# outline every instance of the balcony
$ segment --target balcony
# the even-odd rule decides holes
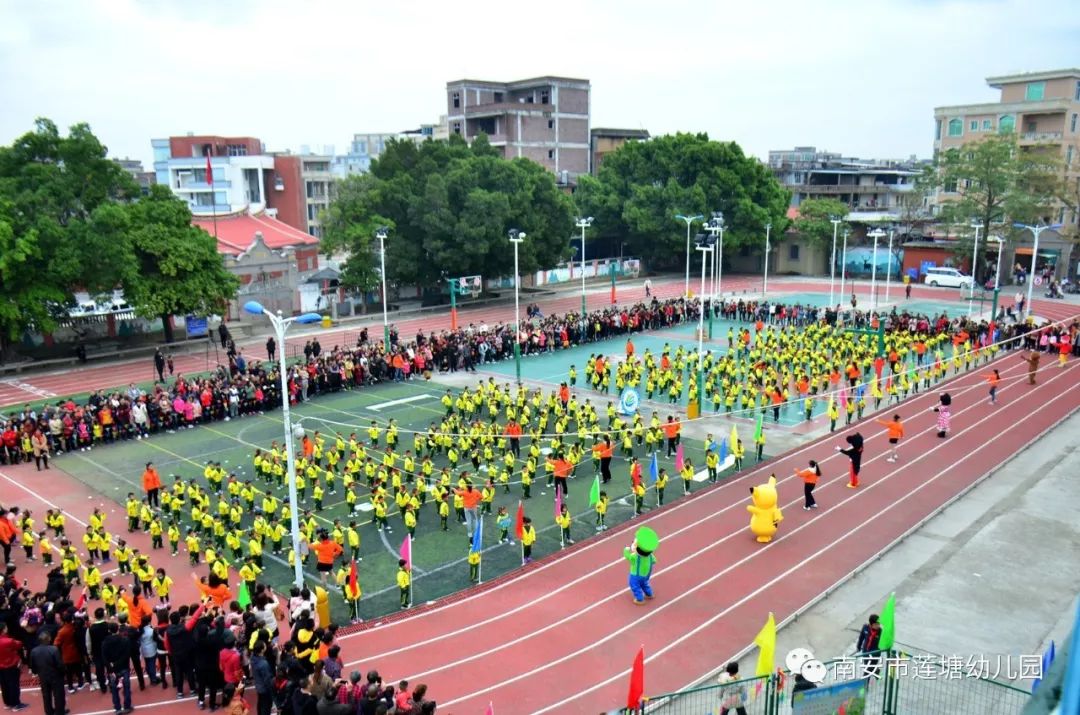
[[[182,190],[194,191],[201,190],[210,190],[212,186],[204,180],[196,180],[190,177],[181,176],[178,181],[177,189]],[[231,188],[231,181],[224,179],[215,179],[213,186],[214,189],[218,189]]]
[[[1057,131],[1051,131],[1049,132],[1026,132],[1020,135],[1020,142],[1038,143],[1059,142],[1063,139],[1063,132]]]
[[[802,194],[819,194],[831,195],[854,194],[878,194],[894,192],[910,192],[913,187],[909,184],[890,184],[856,185],[852,184],[842,185],[793,184],[786,187],[794,192]]]
[[[554,113],[555,109],[554,105],[534,103],[502,102],[469,106],[450,110],[453,115],[463,115],[467,117],[477,117],[503,115],[509,113]]]

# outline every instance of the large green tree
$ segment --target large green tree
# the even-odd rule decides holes
[[[794,228],[802,238],[814,244],[831,246],[835,230],[838,235],[844,231],[849,230],[849,226],[844,220],[849,211],[849,207],[843,202],[836,199],[819,198],[802,200],[798,207],[798,216],[794,222]],[[840,221],[836,226],[831,222],[835,219]]]
[[[724,237],[725,250],[741,246],[764,247],[765,225],[771,223],[774,236],[782,235],[789,222],[786,215],[791,195],[776,180],[766,166],[754,158],[746,156],[736,143],[711,141],[706,134],[680,134],[662,136],[643,142],[629,142],[605,157],[596,177],[582,176],[574,198],[582,214],[594,216],[595,229],[600,236],[627,242],[628,249],[655,265],[677,265],[685,252],[686,225],[674,218],[676,214],[709,216],[712,212],[723,211],[726,226]]]
[[[0,350],[5,350],[25,329],[52,330],[78,288],[96,292],[111,288],[109,281],[116,276],[113,265],[102,259],[111,255],[113,247],[101,242],[84,230],[94,211],[111,202],[128,200],[139,193],[133,181],[119,165],[107,158],[107,150],[84,123],[73,126],[65,137],[49,119],[38,119],[33,130],[16,139],[11,146],[0,147],[0,296]]]
[[[552,174],[534,162],[522,159],[504,160],[482,135],[469,146],[456,135],[446,142],[428,141],[418,145],[410,141],[393,141],[372,165],[371,174],[349,178],[341,184],[327,212],[322,249],[327,252],[345,251],[347,258],[343,268],[344,284],[369,291],[379,283],[379,256],[375,230],[383,225],[391,229],[386,245],[387,278],[393,283],[422,286],[431,289],[441,285],[443,278],[479,274],[492,278],[513,273],[513,255],[506,231],[514,227],[526,232],[528,238],[520,247],[520,269],[522,274],[553,265],[570,254],[569,241],[573,234],[573,204],[569,197],[557,188]]]

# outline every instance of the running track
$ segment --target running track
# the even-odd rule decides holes
[[[152,377],[152,360],[144,358],[78,368],[18,375],[0,380],[0,408],[18,405],[50,396],[61,396],[122,387],[131,382],[142,382]],[[288,356],[300,352],[306,340],[316,334],[327,349],[337,344],[354,344],[362,328],[367,327],[375,340],[381,336],[381,316],[372,316],[370,320],[354,323],[345,328],[309,331],[287,340]],[[501,304],[459,309],[460,325],[490,323],[513,320],[512,305]],[[419,329],[425,333],[449,328],[447,313],[442,312],[394,322],[403,340],[411,340]],[[828,282],[785,281],[779,278],[773,285],[772,296],[795,292],[828,292]],[[560,297],[537,301],[546,315],[577,310],[580,305],[580,294],[568,294]],[[1036,301],[1033,309],[1036,315],[1058,319],[1073,315],[1077,307],[1058,301]],[[189,374],[204,371],[207,365],[205,354],[196,353],[175,356],[175,368],[178,373]],[[755,276],[735,276],[727,279],[723,286],[726,294],[752,292],[760,290],[760,280]],[[913,299],[942,300],[959,300],[958,294],[951,290],[913,286]],[[611,305],[607,286],[589,286],[586,302],[591,310]],[[654,282],[654,294],[662,298],[681,295],[683,279],[672,279]],[[644,299],[644,290],[640,282],[618,285],[617,296],[622,303]],[[260,359],[265,356],[266,334],[237,346]],[[869,282],[860,281],[855,285],[861,304],[868,300]],[[903,287],[894,285],[893,297],[899,297]],[[1012,300],[1003,293],[1002,301]],[[692,290],[697,290],[696,285],[692,280]]]

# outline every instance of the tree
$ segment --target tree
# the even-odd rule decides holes
[[[169,315],[206,315],[221,312],[227,301],[235,295],[239,284],[238,279],[225,269],[214,238],[204,230],[191,224],[191,214],[187,205],[164,186],[157,185],[152,187],[149,195],[125,207],[128,219],[126,225],[116,216],[104,216],[105,212],[113,213],[110,206],[94,214],[95,223],[113,225],[118,232],[118,241],[125,233],[130,252],[122,280],[125,298],[142,317],[162,317],[167,342],[172,342],[173,336]]]
[[[940,212],[941,219],[948,226],[957,227],[960,240],[955,249],[959,257],[968,258],[972,255],[974,235],[973,225],[980,225],[980,235],[985,238],[995,232],[1006,238],[1016,234],[1011,227],[1014,222],[1048,221],[1054,205],[1064,197],[1060,157],[1048,146],[1037,145],[1021,147],[1012,132],[987,137],[940,153],[933,166],[937,185],[956,198],[948,197]]]
[[[553,175],[535,162],[523,159],[504,160],[482,134],[469,146],[456,134],[447,142],[428,141],[418,145],[410,141],[393,141],[372,165],[371,174],[343,181],[327,212],[323,252],[343,251],[348,255],[341,274],[344,285],[367,291],[379,283],[378,243],[373,234],[381,226],[392,228],[386,243],[387,279],[395,283],[441,289],[445,278],[469,275],[504,276],[513,273],[513,254],[506,235],[509,228],[518,228],[528,234],[520,249],[520,270],[524,273],[550,266],[569,255],[569,240],[573,232],[572,201],[556,187]]]
[[[706,134],[680,134],[659,136],[646,142],[629,142],[606,156],[596,177],[581,177],[575,196],[580,215],[593,215],[599,236],[621,241],[625,239],[630,250],[657,265],[676,265],[685,254],[686,226],[674,218],[676,214],[709,216],[714,211],[722,211],[725,219],[724,250],[745,246],[764,247],[765,223],[771,223],[774,235],[782,234],[789,223],[785,215],[791,197],[760,161],[746,156],[736,143],[711,141]]]
[[[802,200],[798,207],[798,216],[794,223],[794,227],[801,237],[815,245],[827,245],[831,247],[835,229],[838,234],[849,229],[849,225],[843,221],[834,228],[833,219],[843,219],[848,215],[849,207],[843,202],[835,199],[819,198]]]
[[[6,353],[11,342],[26,330],[52,331],[74,298],[74,290],[85,289],[93,293],[114,287],[108,283],[117,275],[114,246],[99,240],[86,229],[90,217],[100,207],[137,196],[138,190],[130,176],[117,163],[107,159],[107,150],[85,124],[75,124],[64,138],[49,119],[37,119],[34,130],[16,139],[10,147],[0,147],[0,295],[0,351]]]

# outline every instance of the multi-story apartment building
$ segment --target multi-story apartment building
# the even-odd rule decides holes
[[[987,78],[988,86],[999,91],[998,101],[973,104],[936,107],[934,111],[935,126],[934,143],[935,154],[997,133],[1014,132],[1021,148],[1036,148],[1058,152],[1063,162],[1067,192],[1075,198],[1080,198],[1080,69],[1071,68],[991,77]],[[1070,259],[1072,245],[1049,230],[1040,241],[1038,264],[1054,265],[1059,275],[1076,276],[1077,267]],[[1061,233],[1077,235],[1080,225],[1080,212],[1061,201],[1046,220],[1065,226]],[[939,203],[950,200],[949,187],[943,187],[934,200]],[[1021,237],[1021,244],[1015,251],[1016,256],[1031,255],[1033,248],[1021,245],[1026,237]]]
[[[590,131],[590,172],[595,176],[605,156],[610,153],[615,151],[628,142],[633,141],[647,141],[650,136],[646,129],[630,129],[594,128]]]
[[[123,169],[129,173],[139,186],[142,194],[145,195],[149,194],[150,187],[156,183],[156,176],[154,172],[145,170],[142,161],[126,158],[115,160]]]
[[[814,147],[796,147],[791,150],[775,150],[769,152],[769,167],[780,183],[792,192],[791,206],[795,208],[805,199],[828,198],[841,201],[849,207],[847,219],[852,222],[869,221],[899,221],[905,214],[905,202],[915,187],[915,180],[921,174],[922,164],[913,157],[906,161],[844,158],[840,154],[818,150]]]
[[[152,140],[157,182],[169,186],[174,193],[186,201],[195,215],[226,214],[244,210],[253,213],[271,208],[272,204],[269,188],[272,184],[277,192],[285,189],[274,172],[274,157],[266,153],[260,140],[252,137],[188,136]],[[208,156],[214,185],[208,183],[206,170]]]
[[[553,171],[561,185],[575,184],[576,176],[590,172],[590,84],[588,80],[546,76],[538,78],[509,82],[464,79],[446,83],[448,134],[459,134],[469,142],[481,133],[486,134],[490,143],[501,149],[505,158],[526,157]]]

